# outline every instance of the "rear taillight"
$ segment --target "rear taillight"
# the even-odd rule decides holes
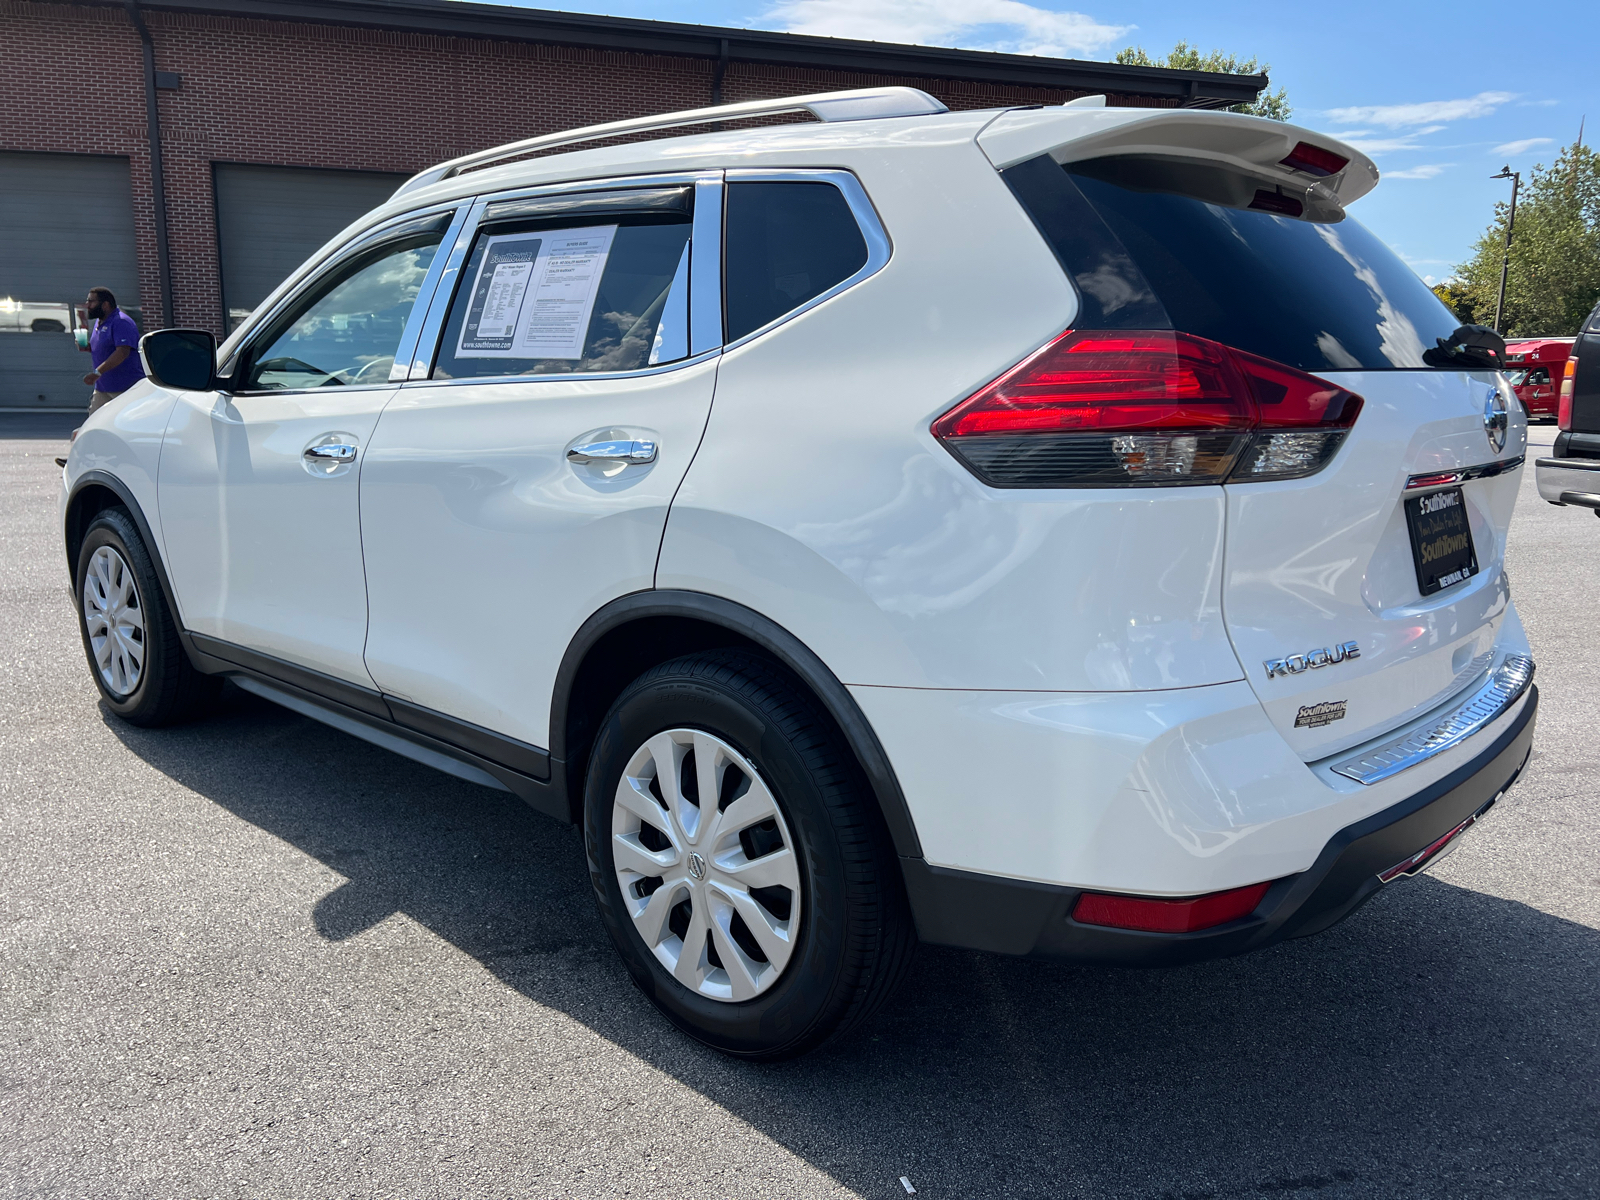
[[[1242,888],[1179,900],[1156,899],[1104,893],[1084,892],[1075,903],[1071,918],[1078,923],[1151,932],[1184,933],[1215,927],[1243,918],[1254,911],[1270,888],[1270,883],[1264,882]]]
[[[1570,357],[1566,360],[1559,392],[1558,409],[1558,430],[1570,432],[1572,424],[1572,412],[1576,373],[1578,361],[1577,357]]]
[[[1316,472],[1333,457],[1364,403],[1359,396],[1293,368],[1184,333],[1160,330],[1127,332],[1068,331],[933,422],[932,431],[978,478],[995,487],[1089,487],[1208,484],[1296,478]]]

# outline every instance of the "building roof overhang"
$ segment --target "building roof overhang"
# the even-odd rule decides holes
[[[470,38],[483,38],[798,67],[850,70],[902,76],[1046,87],[1173,100],[1188,107],[1219,108],[1253,101],[1269,82],[1266,75],[1237,75],[1001,53],[874,42],[442,0],[143,0],[140,6],[148,10],[352,26]]]

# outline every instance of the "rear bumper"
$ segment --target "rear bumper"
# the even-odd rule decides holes
[[[1556,457],[1535,459],[1536,481],[1540,496],[1551,503],[1576,505],[1600,510],[1600,459]]]
[[[924,860],[901,860],[920,936],[927,942],[1009,954],[1135,966],[1167,965],[1234,955],[1325,930],[1355,911],[1383,886],[1378,876],[1487,809],[1515,782],[1531,752],[1538,699],[1537,688],[1530,687],[1519,709],[1486,749],[1413,795],[1339,831],[1328,841],[1310,869],[1275,882],[1252,915],[1213,929],[1181,934],[1149,933],[1078,924],[1069,916],[1082,890],[930,866]]]

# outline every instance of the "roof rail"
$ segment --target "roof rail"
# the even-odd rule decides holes
[[[642,132],[805,110],[824,123],[937,114],[949,111],[940,101],[919,89],[901,86],[885,86],[731,104],[623,120],[539,136],[465,155],[421,171],[401,185],[395,196],[453,177],[467,170],[544,149]]]

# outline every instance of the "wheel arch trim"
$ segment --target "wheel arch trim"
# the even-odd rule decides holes
[[[652,618],[683,618],[718,627],[742,637],[773,656],[807,686],[839,728],[873,790],[898,856],[922,858],[922,852],[912,816],[892,766],[873,728],[845,686],[811,649],[791,632],[756,611],[720,596],[687,590],[657,589],[624,595],[601,608],[582,625],[571,640],[557,672],[552,700],[550,737],[552,756],[563,762],[575,782],[582,777],[570,757],[576,748],[568,744],[570,701],[587,657],[607,635],[635,622]]]
[[[100,469],[90,469],[75,478],[68,495],[62,532],[75,605],[77,601],[77,554],[81,549],[81,536],[75,538],[75,523],[84,492],[94,486],[103,487],[114,494],[129,513],[150,557],[164,598],[172,615],[182,644],[192,660],[193,654],[182,617],[182,612],[167,572],[160,546],[140,504],[127,484],[111,473]]]

